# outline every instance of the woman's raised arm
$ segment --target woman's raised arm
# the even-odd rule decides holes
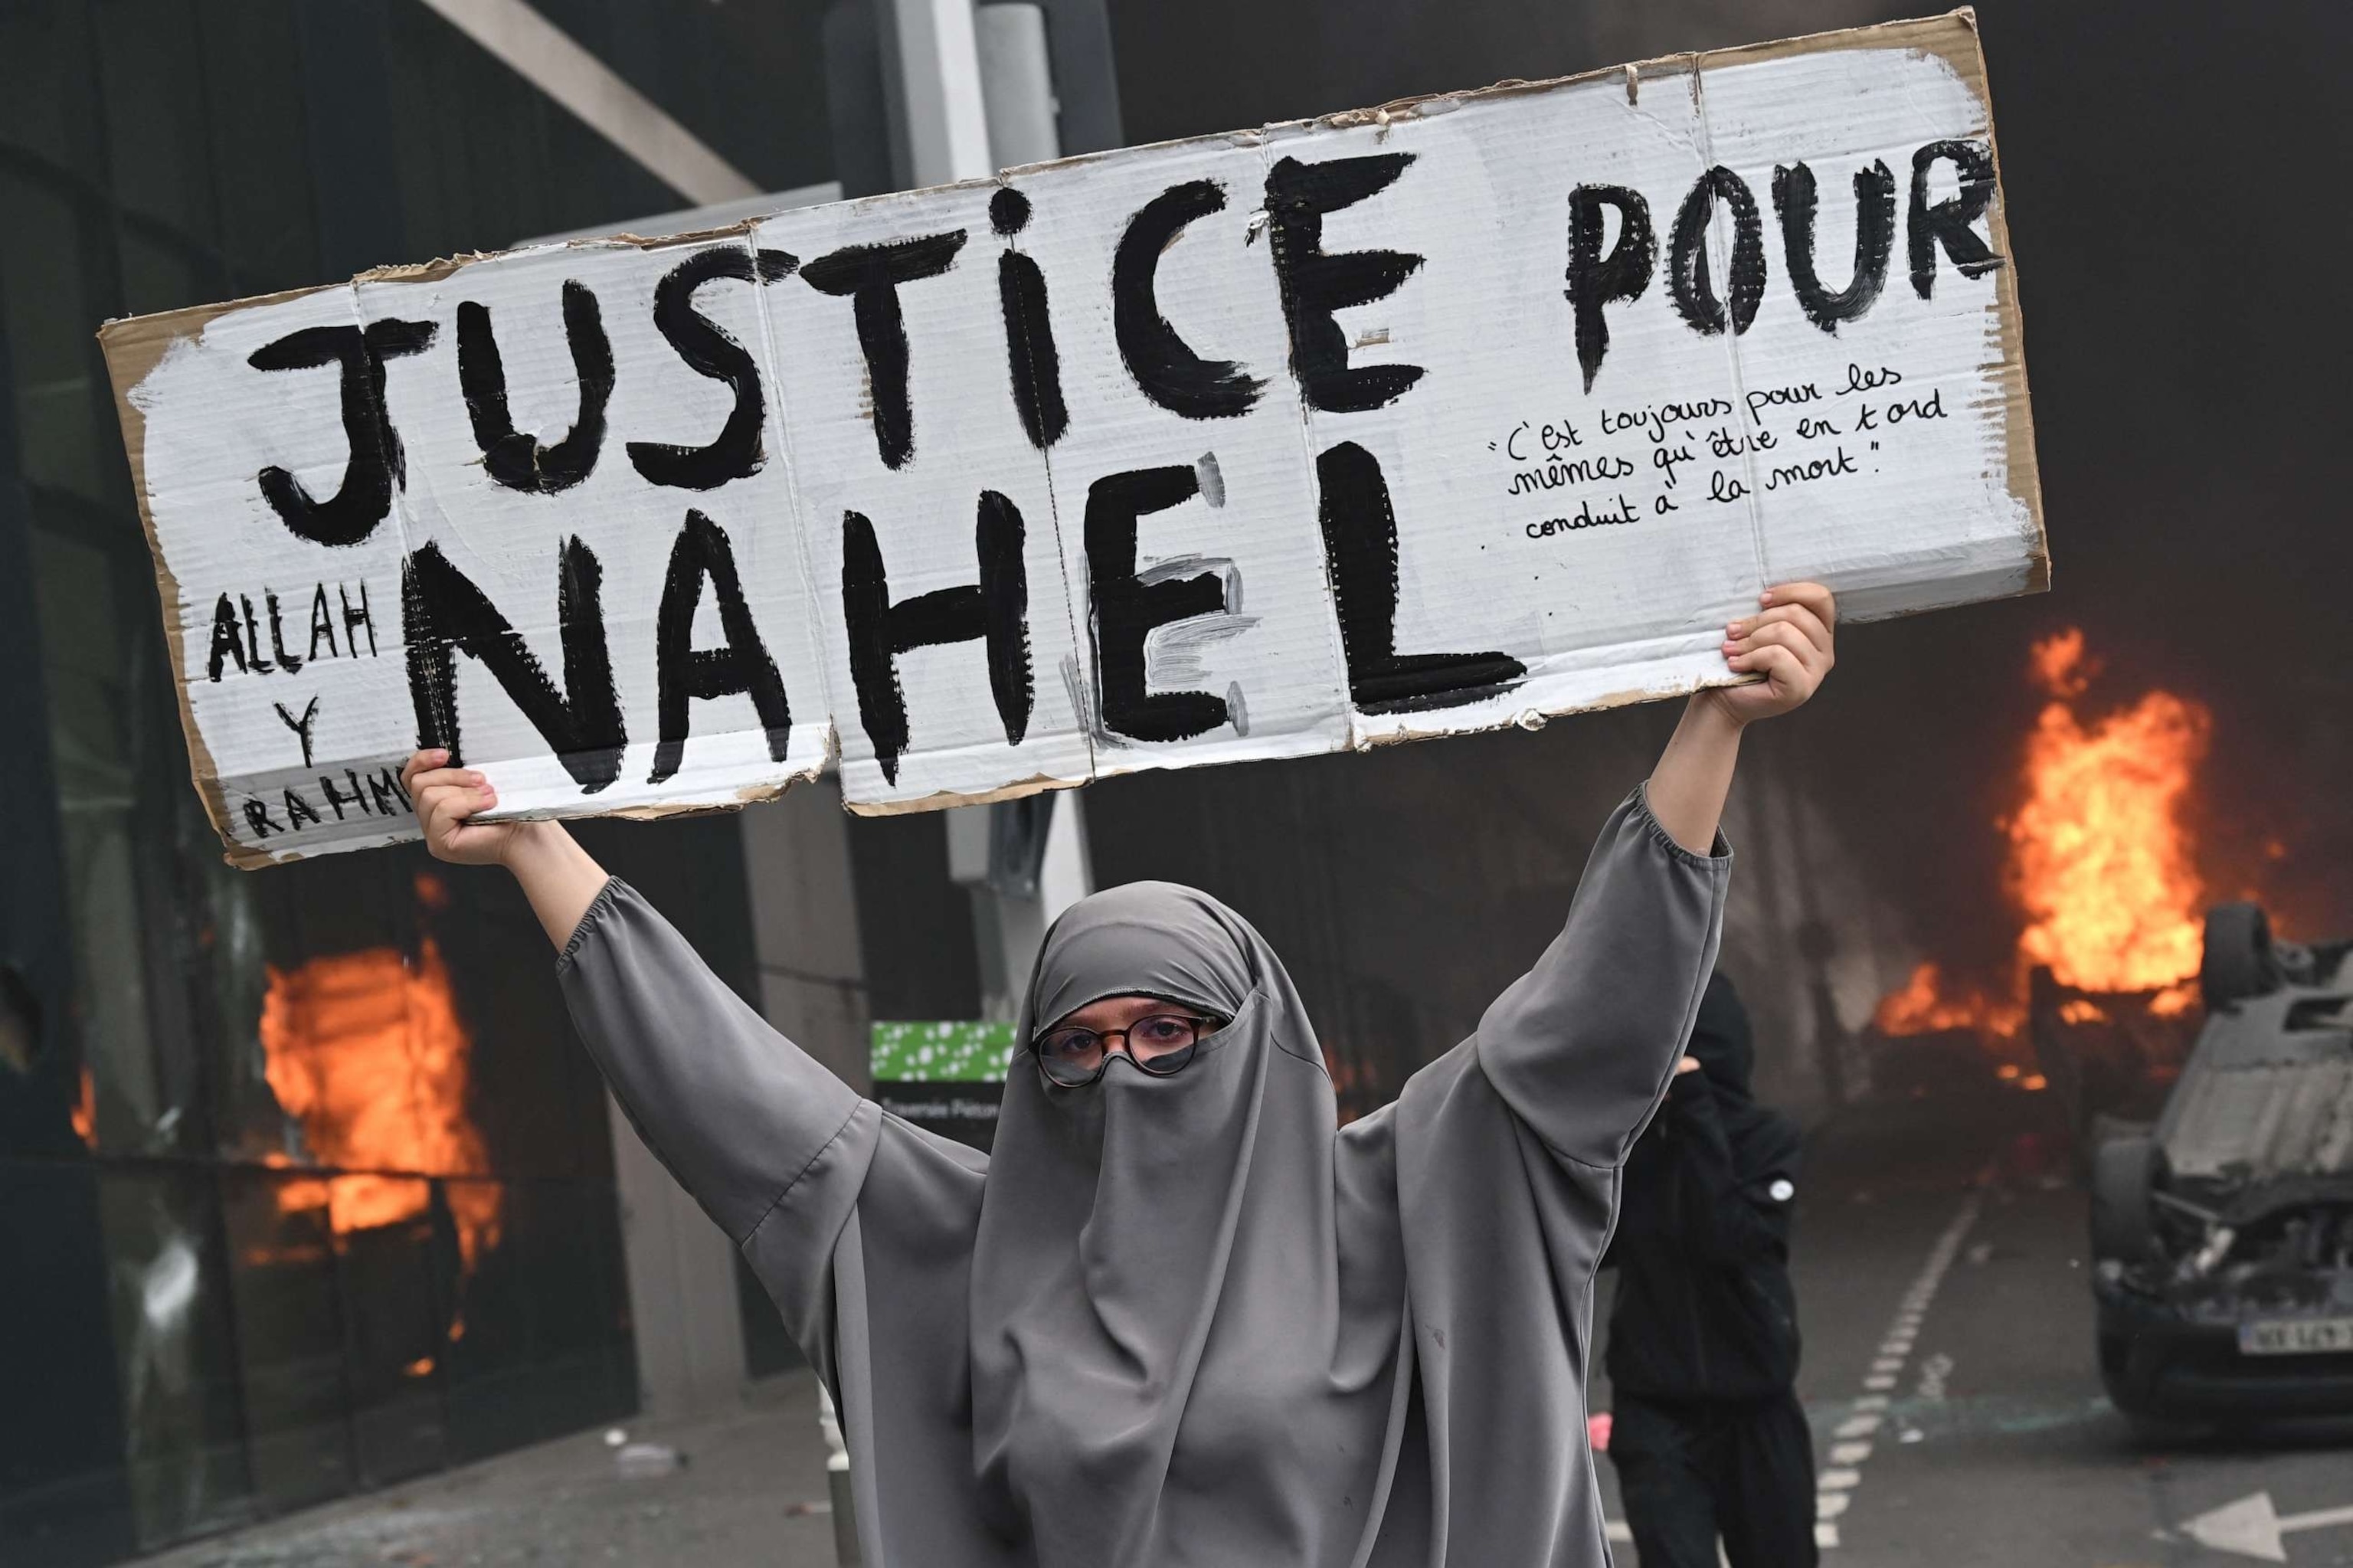
[[[1640,799],[1628,800],[1604,827],[1577,889],[1565,928],[1531,969],[1493,1003],[1481,1021],[1476,1047],[1482,1071],[1519,1118],[1559,1153],[1582,1164],[1618,1164],[1671,1077],[1714,961],[1729,868],[1716,837],[1746,724],[1794,709],[1810,696],[1832,663],[1834,605],[1827,588],[1798,583],[1767,592],[1759,613],[1729,625],[1724,647],[1729,667],[1761,681],[1695,694]]]
[[[1790,711],[1809,700],[1834,663],[1835,601],[1830,590],[1817,583],[1776,586],[1761,595],[1759,613],[1727,624],[1722,651],[1732,672],[1762,677],[1751,684],[1709,689],[1694,694],[1649,780],[1647,794],[1651,812],[1675,842],[1695,853],[1706,853],[1715,839],[1735,770],[1741,735],[1747,724]]]
[[[825,1304],[823,1286],[833,1240],[858,1198],[881,1113],[773,1028],[703,964],[686,939],[635,892],[608,875],[558,821],[476,823],[470,819],[496,803],[495,792],[479,773],[449,767],[447,752],[428,750],[416,754],[404,771],[432,853],[455,863],[503,865],[514,874],[554,947],[565,996],[578,1031],[621,1107],[649,1148],[739,1246],[762,1232],[763,1277],[806,1348],[813,1342]]]
[[[514,875],[554,948],[564,949],[607,879],[607,874],[558,821],[473,822],[470,818],[496,805],[496,790],[480,772],[448,766],[450,755],[445,748],[417,750],[404,767],[404,781],[416,808],[430,853],[442,861],[464,864],[504,864]]]

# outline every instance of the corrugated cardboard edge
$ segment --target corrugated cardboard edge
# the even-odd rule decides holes
[[[1460,737],[1515,728],[1532,733],[1545,729],[1553,720],[1690,696],[1701,691],[1762,683],[1767,678],[1761,674],[1728,673],[1685,678],[1651,685],[1627,688],[1557,707],[1525,709],[1499,722],[1470,727],[1421,732],[1388,731],[1367,734],[1356,740],[1348,749],[1360,753],[1429,740]]]
[[[748,806],[781,799],[793,786],[812,781],[820,777],[829,758],[829,754],[809,767],[774,782],[743,787],[727,801],[651,803],[597,812],[596,816],[635,821],[653,821],[677,817],[699,816],[737,811]],[[550,814],[557,821],[566,814]]]
[[[627,231],[607,237],[573,239],[555,244],[502,250],[460,253],[422,263],[380,266],[353,276],[349,286],[440,282],[477,265],[544,251],[551,256],[575,249],[631,249],[649,251],[744,239],[751,233],[752,219],[728,225],[669,236],[646,237]]]
[[[1037,775],[982,793],[967,794],[944,790],[913,799],[853,801],[844,795],[843,809],[854,815],[864,817],[888,817],[1011,800],[1050,790],[1082,788],[1094,780],[1065,779],[1048,775]]]
[[[1994,272],[2000,358],[1988,367],[2005,388],[2005,457],[2007,491],[2024,509],[2033,530],[2027,580],[2016,591],[2020,595],[2047,591],[2051,583],[2051,561],[2032,422],[2015,260],[2007,226],[2008,193],[2002,188],[1996,118],[1975,10],[1966,6],[1942,16],[1888,23],[1684,57],[1702,73],[1731,64],[1757,63],[1801,54],[1895,48],[1942,59],[1985,108],[1987,143],[1994,163],[1995,199],[1987,213],[1991,247],[2000,264]]]
[[[288,858],[237,842],[232,832],[228,803],[215,764],[194,717],[190,683],[185,657],[185,600],[160,547],[145,474],[144,417],[129,394],[149,376],[174,344],[199,335],[210,322],[231,313],[350,287],[339,282],[157,314],[112,320],[103,323],[97,334],[108,367],[141,522],[147,540],[165,624],[165,643],[194,783],[232,866],[249,870]]]
[[[1987,141],[1993,158],[1997,198],[1988,213],[1992,247],[2002,263],[1995,277],[2008,391],[2005,432],[2009,493],[2025,507],[2034,529],[2028,583],[2020,590],[2023,595],[2048,591],[2052,585],[2052,566],[2033,426],[2018,273],[2007,224],[2008,199],[2001,185],[2000,159],[1991,91],[1973,9],[1963,8],[1949,18],[1967,29],[1966,58],[1957,51],[1943,56],[1984,103],[1987,115]]]

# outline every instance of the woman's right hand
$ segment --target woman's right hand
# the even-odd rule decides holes
[[[414,753],[402,772],[431,854],[452,864],[501,864],[513,874],[554,946],[563,949],[607,880],[606,873],[558,821],[528,820],[480,824],[470,819],[496,805],[498,795],[480,772],[450,766],[447,749],[427,748]]]
[[[525,822],[475,823],[470,819],[496,805],[497,794],[481,772],[448,766],[451,755],[447,749],[430,748],[416,751],[403,768],[402,778],[422,827],[427,848],[436,858],[454,864],[504,864],[517,842],[533,824]]]

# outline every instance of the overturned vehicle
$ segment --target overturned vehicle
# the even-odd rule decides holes
[[[2154,1125],[2109,1124],[2093,1156],[2092,1233],[2101,1374],[2114,1404],[2130,1417],[2232,1421],[2353,1412],[2353,940],[2304,946],[2274,940],[2259,906],[2238,903],[2209,913],[2200,980],[2208,1018]]]

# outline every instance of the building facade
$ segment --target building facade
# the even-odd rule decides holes
[[[105,319],[313,284],[364,270],[697,206],[629,152],[627,123],[592,129],[460,24],[508,7],[385,0],[28,0],[0,9],[0,1561],[98,1563],[625,1414],[662,1385],[728,1387],[795,1354],[757,1292],[740,1289],[723,1244],[621,1130],[561,1010],[544,940],[503,878],[443,868],[410,848],[247,874],[226,868],[189,780],[150,566],[93,331]],[[538,14],[759,191],[795,191],[835,177],[819,6],[543,0]],[[763,840],[797,855],[814,832],[849,955],[765,964],[752,903],[741,819],[590,829],[596,853],[672,911],[727,980],[830,1038],[860,1039],[868,1007],[850,896],[849,829],[806,805]],[[875,876],[913,864],[958,913],[935,823],[866,843]],[[679,1247],[625,1245],[625,1227],[666,1226],[699,1261],[678,1266]],[[976,1004],[966,992],[905,999],[955,1014]]]

